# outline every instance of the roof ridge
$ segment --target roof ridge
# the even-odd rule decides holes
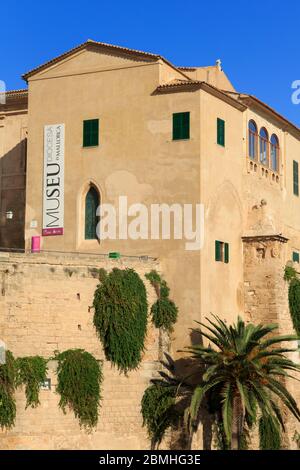
[[[79,51],[84,49],[88,45],[93,45],[119,51],[125,53],[138,56],[142,56],[151,59],[159,60],[163,60],[167,64],[176,70],[188,79],[187,75],[186,75],[170,62],[161,55],[129,48],[123,46],[119,46],[102,42],[95,41],[89,38],[88,40],[69,50],[42,64],[30,70],[21,76],[26,81],[31,76],[36,73],[52,65],[53,65]]]
[[[133,52],[158,58],[163,57],[158,54],[147,52],[135,49],[127,48],[129,47],[115,45],[103,42],[96,41],[92,39],[89,39],[85,42],[88,43],[100,45],[106,47],[110,47],[116,49],[125,50],[123,51]]]
[[[32,69],[22,75],[22,78],[27,81],[27,79],[33,74],[48,67],[49,66],[53,65],[58,62],[83,49],[88,45],[95,45],[109,48],[115,50],[121,51],[127,53],[139,55],[143,55],[145,57],[154,58],[158,60],[162,59],[166,60],[161,56],[157,54],[142,51],[128,48],[122,46],[118,46],[106,43],[92,40],[93,39],[88,39],[88,40],[61,54],[55,57]]]
[[[176,67],[180,70],[188,70],[193,71],[197,70],[197,67],[195,66],[178,66]]]

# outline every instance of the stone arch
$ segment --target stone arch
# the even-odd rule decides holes
[[[97,195],[99,204],[103,203],[103,199],[102,192],[98,183],[94,179],[90,178],[89,180],[85,181],[80,190],[77,197],[77,249],[83,242],[94,243],[99,243],[100,241],[97,237],[93,238],[92,237],[86,238],[86,202],[87,196],[92,189]]]
[[[94,185],[90,185],[90,186],[85,196],[85,214],[84,221],[85,225],[84,232],[84,236],[85,240],[97,239],[97,235],[96,231],[98,222],[98,218],[97,211],[100,204],[100,195],[98,189]]]
[[[230,323],[236,320],[236,314],[243,314],[244,307],[243,284],[243,263],[242,259],[243,255],[242,237],[244,228],[243,205],[237,188],[228,180],[221,183],[215,190],[207,204],[205,212],[204,240],[203,263],[205,267],[202,276],[202,307],[204,315],[209,315],[211,311]],[[227,245],[227,261],[219,263],[216,257],[216,240]]]
[[[226,201],[224,200],[230,201],[230,199],[237,208],[237,212],[239,216],[239,220],[240,226],[244,226],[244,223],[243,212],[244,214],[242,202],[239,194],[232,182],[227,180],[222,183],[217,189],[213,195],[210,199],[206,211],[206,218],[213,216],[214,213],[220,210],[220,205],[221,207],[220,201]]]

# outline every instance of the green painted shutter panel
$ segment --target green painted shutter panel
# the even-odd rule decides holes
[[[217,143],[220,145],[225,146],[225,121],[219,118],[217,118]]]
[[[181,138],[180,135],[180,118],[179,113],[175,113],[177,114],[173,114],[173,140],[177,140]]]
[[[190,137],[190,113],[188,112],[184,113],[182,113],[182,131],[183,139],[189,139]]]
[[[299,182],[298,167],[298,163],[297,161],[293,161],[293,191],[294,195],[299,195]]]
[[[89,131],[89,121],[83,121],[83,147],[90,146]]]
[[[299,263],[300,259],[299,253],[297,252],[293,252],[292,257],[293,262],[295,262]]]
[[[95,188],[91,187],[86,196],[85,207],[85,239],[96,239],[97,237],[96,231],[98,220],[96,213],[99,205],[99,197],[97,192]]]
[[[99,120],[97,119],[91,121],[91,145],[96,146],[98,146],[99,140]]]
[[[229,263],[229,244],[227,243],[225,243],[224,248],[224,261],[225,263]]]
[[[98,146],[99,142],[99,119],[94,119],[92,120],[87,120],[83,121],[83,146],[85,147],[94,146]]]
[[[222,261],[221,256],[221,242],[216,240],[215,243],[215,261]]]
[[[189,112],[186,112],[182,113],[174,113],[173,116],[173,140],[189,139],[190,137],[190,114]]]

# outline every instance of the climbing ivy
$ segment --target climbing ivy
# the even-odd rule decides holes
[[[281,446],[281,437],[279,423],[274,422],[274,420],[269,416],[262,416],[259,421],[259,442],[260,450],[280,450]]]
[[[126,372],[137,367],[141,360],[147,328],[147,299],[145,286],[139,275],[132,269],[128,269],[122,270],[115,267],[110,273],[106,273],[102,268],[99,273],[100,282],[95,292],[93,305],[95,309],[94,318],[94,324],[104,348],[106,358],[116,365],[121,370]]]
[[[146,389],[143,396],[141,404],[141,411],[143,419],[143,425],[147,427],[148,434],[151,441],[151,447],[153,448],[157,445],[159,445],[166,431],[172,424],[176,416],[175,411],[175,403],[176,387],[167,387],[157,384],[153,384]]]
[[[284,272],[284,280],[288,281],[288,282],[296,278],[297,277],[297,273],[295,269],[291,266],[286,265]]]
[[[13,427],[15,422],[16,412],[16,404],[14,394],[15,390],[16,376],[16,367],[15,360],[13,355],[10,351],[6,351],[6,360],[5,364],[0,364],[0,425],[2,429],[9,429]]]
[[[298,336],[299,335],[300,337],[300,280],[297,278],[295,278],[290,281],[288,294],[289,304],[289,308],[293,326]]]
[[[289,308],[290,313],[294,329],[295,329],[296,333],[300,336],[300,281],[298,277],[295,269],[291,266],[287,265],[284,272],[284,278],[289,284],[288,294]]]
[[[98,361],[89,353],[80,349],[71,349],[57,354],[53,359],[58,361],[57,373],[58,381],[56,390],[60,395],[60,400],[59,405],[65,414],[67,405],[74,412],[75,417],[79,419],[80,426],[82,426],[89,430],[96,426],[98,421],[98,410],[101,400],[100,388],[102,380],[102,368]]]
[[[162,328],[169,332],[172,331],[174,323],[176,323],[178,314],[178,309],[174,302],[169,299],[169,294],[170,290],[165,280],[153,269],[151,272],[145,275],[155,289],[157,296],[157,301],[152,305],[151,309],[152,321],[156,328]]]
[[[32,356],[30,357],[16,358],[16,370],[17,368],[16,384],[17,386],[21,385],[25,385],[26,405],[26,409],[29,405],[33,408],[37,407],[40,403],[39,398],[39,393],[41,385],[46,379],[47,369],[47,360],[42,357],[38,356]]]

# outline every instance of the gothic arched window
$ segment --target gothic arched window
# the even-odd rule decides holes
[[[85,240],[97,239],[96,228],[98,223],[99,217],[95,214],[97,213],[97,209],[100,203],[100,199],[99,194],[95,187],[92,185],[86,195],[85,204]]]

